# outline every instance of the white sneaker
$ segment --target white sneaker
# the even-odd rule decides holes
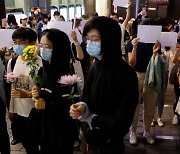
[[[178,117],[179,116],[175,115],[172,121],[172,124],[176,125],[177,123],[178,125]]]
[[[144,138],[145,137],[147,141],[147,143],[151,144],[151,145],[155,143],[155,142],[154,138],[149,134],[151,133],[145,132],[143,134]]]
[[[153,118],[153,121],[151,123],[151,127],[154,127],[155,126],[155,122]]]
[[[80,145],[79,141],[75,141],[74,146],[74,148],[78,147]]]
[[[158,126],[163,127],[164,125],[164,124],[161,118],[157,118],[157,120]]]
[[[132,145],[136,145],[137,143],[137,139],[136,132],[132,132],[132,130],[130,134],[129,143]]]

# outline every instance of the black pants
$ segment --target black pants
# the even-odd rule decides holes
[[[28,118],[26,117],[21,116],[15,113],[14,114],[14,119],[12,123],[11,122],[11,127],[12,131],[13,139],[20,141],[24,140],[23,139],[25,130],[27,126],[27,122]]]
[[[65,145],[61,148],[60,148],[55,145],[53,145],[47,141],[46,143],[42,143],[42,141],[40,145],[36,144],[35,145],[32,141],[31,143],[29,142],[30,143],[26,142],[26,144],[24,146],[26,150],[27,154],[58,154],[56,153],[61,154],[73,154],[73,143],[70,143]]]
[[[98,146],[95,146],[89,145],[88,148],[88,154],[123,154],[124,152],[124,143],[122,142],[114,144],[109,144],[101,146],[96,147]]]
[[[175,100],[173,107],[173,110],[175,115],[179,115],[179,114],[175,112],[179,99],[180,95],[180,90],[179,85],[174,85],[174,88]]]
[[[6,107],[4,103],[1,99],[0,97],[0,150],[1,154],[10,154],[10,147],[9,138],[7,130],[7,124],[5,119],[6,117]]]
[[[73,150],[74,140],[72,140],[69,136],[68,138],[68,133],[62,144],[64,145],[60,146],[55,140],[54,142],[47,137],[46,138],[46,133],[42,130],[44,130],[44,125],[43,121],[44,111],[39,111],[34,108],[33,108],[28,118],[27,128],[25,132],[25,135],[23,141],[23,146],[25,147],[27,154],[73,154]],[[53,129],[52,131],[54,131]]]

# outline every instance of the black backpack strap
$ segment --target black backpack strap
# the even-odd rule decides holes
[[[11,65],[11,71],[13,72],[16,62],[16,61],[18,57],[17,55],[13,57],[12,56]]]

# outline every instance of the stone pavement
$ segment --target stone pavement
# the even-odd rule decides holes
[[[128,133],[124,139],[124,141],[126,146],[125,150],[125,154],[180,154],[180,125],[173,125],[172,122],[173,116],[174,116],[172,107],[174,98],[173,90],[172,86],[168,86],[168,89],[166,93],[165,101],[164,110],[162,118],[165,124],[165,126],[164,127],[160,127],[157,125],[153,127],[151,131],[156,140],[156,144],[155,145],[151,145],[147,144],[145,139],[144,139],[142,135],[143,131],[142,122],[142,108],[141,106],[141,111],[139,115],[138,132],[137,130],[139,144],[137,146],[133,146],[129,144],[129,135]],[[19,144],[11,146],[11,154],[26,154],[26,153],[22,145],[23,144]],[[10,139],[12,141],[12,137],[9,120],[8,123],[8,128]],[[81,154],[83,153],[79,150],[75,150],[73,154]],[[155,114],[155,118],[156,120],[156,116]]]

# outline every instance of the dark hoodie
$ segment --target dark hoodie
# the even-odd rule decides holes
[[[27,147],[31,144],[41,145],[43,150],[49,153],[56,154],[57,151],[62,151],[69,154],[73,153],[73,145],[75,138],[76,128],[75,121],[70,117],[69,113],[69,109],[72,103],[67,97],[62,97],[62,95],[70,93],[68,86],[64,86],[60,85],[57,81],[61,76],[70,74],[69,57],[71,49],[70,48],[70,42],[68,36],[63,32],[59,30],[55,29],[46,29],[42,35],[46,35],[53,45],[52,57],[50,63],[43,60],[43,68],[42,79],[40,87],[40,97],[44,99],[46,103],[44,110],[36,110],[35,108],[31,111],[29,119],[30,119],[29,128],[27,138],[28,139],[27,143]]]
[[[117,22],[113,20],[106,17],[97,17],[89,21],[85,26],[83,34],[86,35],[92,29],[96,29],[100,32],[101,38],[101,53],[103,56],[101,62],[97,59],[92,63],[83,92],[83,96],[82,100],[87,104],[89,108],[92,113],[97,115],[92,120],[92,125],[93,129],[91,131],[87,124],[83,122],[83,128],[86,139],[89,144],[97,145],[97,146],[110,144],[123,143],[123,137],[128,133],[134,114],[138,100],[138,82],[136,74],[134,70],[122,59],[121,52],[121,31]],[[98,127],[100,129],[95,129]]]

